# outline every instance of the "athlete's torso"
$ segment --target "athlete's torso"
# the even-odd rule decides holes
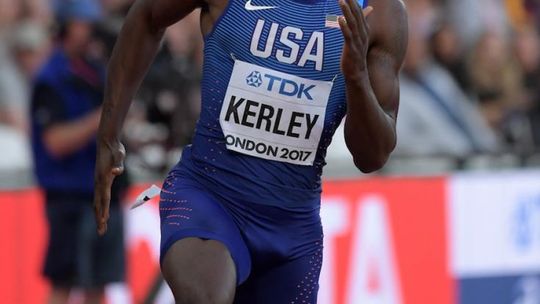
[[[314,197],[319,194],[320,180],[325,154],[333,134],[346,112],[345,85],[340,69],[343,38],[334,16],[342,15],[337,0],[230,0],[228,6],[205,39],[201,114],[197,126],[192,146],[187,148],[187,159],[182,161],[200,178],[210,180],[212,185],[242,192],[246,188],[256,188],[261,190],[253,192],[265,196],[261,191],[279,191],[282,198],[288,196],[289,192],[302,193],[294,199]]]

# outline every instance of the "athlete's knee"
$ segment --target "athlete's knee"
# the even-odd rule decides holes
[[[220,283],[214,281],[202,280],[196,276],[202,274],[185,275],[190,271],[186,271],[182,273],[177,272],[173,272],[168,269],[163,274],[172,291],[177,304],[231,304],[234,299],[236,287],[234,283],[230,283],[229,280],[224,280]],[[215,275],[217,276],[222,275],[217,273]]]
[[[174,296],[176,304],[231,304],[234,299],[234,289],[228,290],[221,288],[209,288],[206,286],[190,286],[184,285],[171,286]]]

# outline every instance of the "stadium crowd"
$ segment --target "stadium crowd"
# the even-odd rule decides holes
[[[540,0],[405,0],[409,13],[409,49],[401,79],[401,101],[398,129],[399,140],[396,155],[418,157],[438,156],[463,158],[471,155],[508,153],[516,155],[530,155],[540,151]],[[136,176],[150,178],[164,175],[164,170],[177,160],[180,148],[189,142],[199,111],[199,85],[203,44],[198,25],[198,17],[196,13],[169,29],[164,44],[135,101],[128,117],[125,138],[130,154],[128,165]],[[63,2],[77,0],[0,0],[0,143],[4,150],[0,163],[0,171],[32,168],[29,146],[28,110],[34,76],[55,45],[56,29],[55,24],[56,10]],[[133,0],[94,0],[101,2],[102,20],[95,25],[93,43],[88,49],[88,56],[106,62],[124,17]],[[341,155],[343,148],[338,142],[329,154]]]

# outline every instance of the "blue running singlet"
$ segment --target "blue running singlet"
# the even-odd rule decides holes
[[[160,214],[162,222],[162,258],[173,243],[185,237],[197,237],[219,241],[227,246],[236,265],[239,286],[235,303],[315,303],[322,257],[322,229],[319,216],[322,169],[327,148],[336,129],[346,113],[345,84],[340,68],[344,40],[336,18],[342,14],[337,0],[229,0],[228,6],[205,39],[201,113],[191,146],[185,148],[180,162],[171,172],[164,183],[160,203]]]

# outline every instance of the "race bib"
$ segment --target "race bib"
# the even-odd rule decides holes
[[[319,143],[324,126],[326,108],[333,83],[329,81],[321,81],[311,80],[276,71],[248,63],[236,60],[220,114],[220,124],[225,136],[227,148],[237,152],[261,158],[301,165],[313,165]]]

